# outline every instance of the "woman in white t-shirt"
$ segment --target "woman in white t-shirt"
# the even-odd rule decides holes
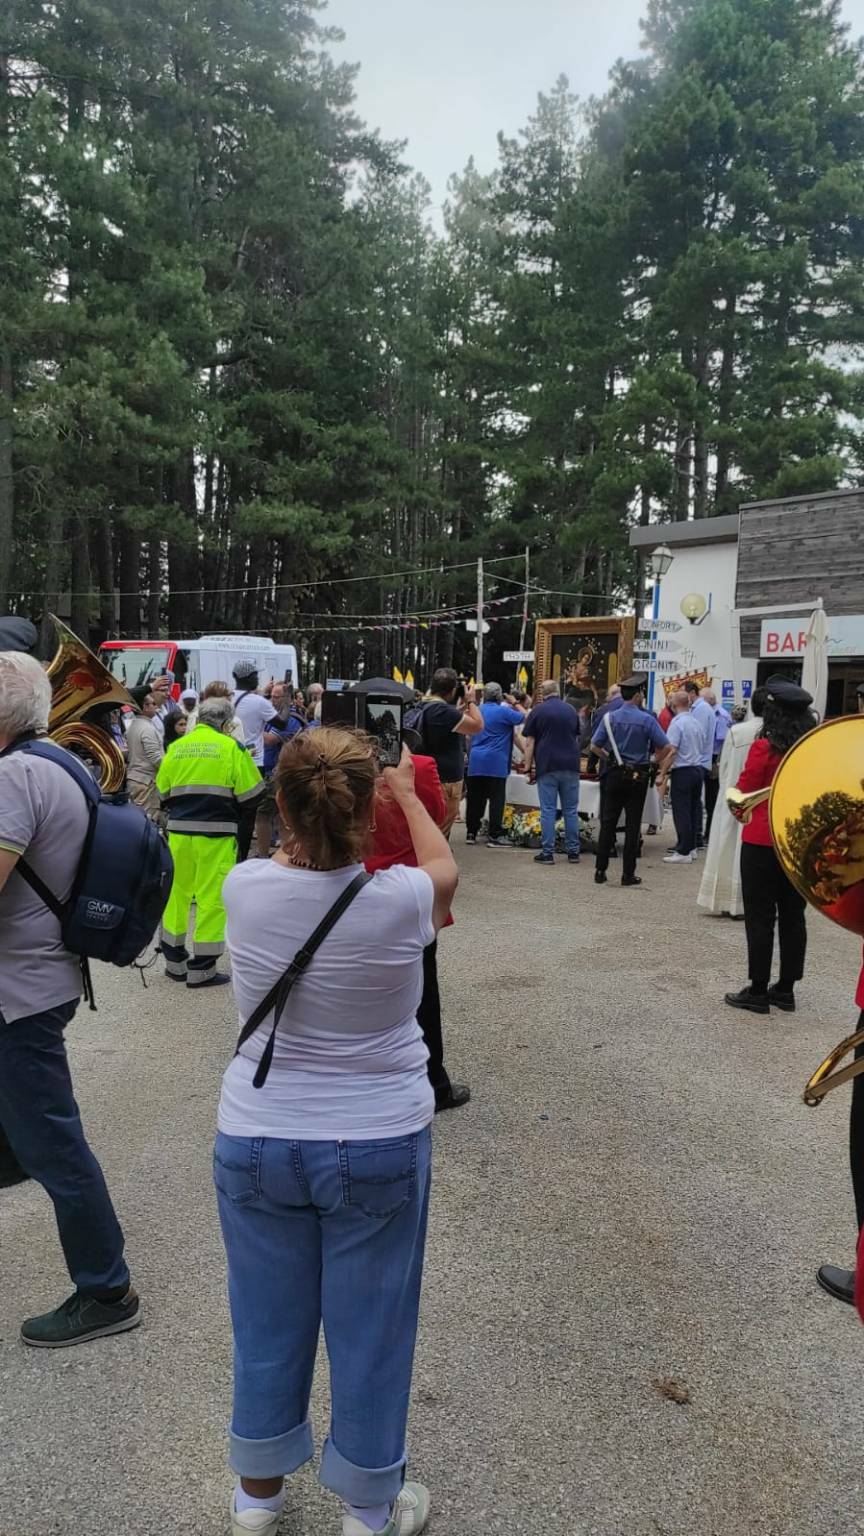
[[[278,805],[290,838],[274,858],[237,865],[224,883],[228,944],[241,1025],[254,1013],[343,892],[361,876],[378,791],[396,797],[408,821],[419,867],[379,871],[358,890],[291,991],[274,1034],[272,1010],[239,1049],[223,1077],[214,1170],[228,1269],[235,1352],[234,1406],[230,1437],[231,1466],[240,1477],[232,1501],[232,1532],[270,1536],[278,1530],[285,1478],[314,1455],[308,1405],[321,1322],[330,1360],[332,1420],[321,1463],[320,1481],[344,1501],[343,1536],[417,1536],[429,1518],[429,1494],[419,1484],[404,1484],[406,1428],[428,1212],[433,1095],[426,1072],[427,1053],[415,1015],[422,991],[422,953],[447,918],[458,875],[449,846],[415,795],[411,755],[379,781],[372,743],[355,732],[323,728],[295,736],[283,751],[276,772]]]

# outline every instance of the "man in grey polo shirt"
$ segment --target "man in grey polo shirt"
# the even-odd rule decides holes
[[[63,1032],[76,1010],[82,988],[78,959],[63,947],[59,923],[15,869],[22,857],[61,902],[68,899],[87,833],[88,811],[84,796],[71,777],[56,763],[14,751],[15,742],[46,733],[52,688],[43,668],[31,656],[0,651],[0,1121],[20,1166],[43,1186],[53,1202],[63,1251],[76,1292],[56,1310],[27,1320],[21,1330],[25,1344],[56,1348],[135,1327],[141,1317],[123,1254],[124,1241],[100,1167],[86,1141],[74,1096]]]

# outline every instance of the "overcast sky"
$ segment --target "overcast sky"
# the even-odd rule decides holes
[[[569,77],[573,91],[583,99],[602,92],[614,59],[638,54],[644,0],[330,0],[328,20],[345,31],[347,39],[336,55],[362,65],[358,83],[358,110],[369,126],[378,127],[387,139],[407,139],[406,159],[431,182],[435,204],[443,202],[448,175],[461,170],[472,153],[482,171],[496,165],[496,133],[515,134],[532,112],[538,91],[548,89],[562,71]],[[864,33],[864,0],[844,0],[844,12],[855,36]]]

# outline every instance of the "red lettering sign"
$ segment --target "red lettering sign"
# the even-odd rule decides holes
[[[765,649],[767,654],[776,654],[779,650],[779,633],[769,631],[766,636],[766,645]]]

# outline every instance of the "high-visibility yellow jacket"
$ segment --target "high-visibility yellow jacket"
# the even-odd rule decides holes
[[[237,835],[241,809],[259,797],[264,787],[260,773],[247,751],[231,737],[206,724],[200,725],[172,743],[161,764],[155,781],[163,806],[167,808],[169,833],[216,837]]]

